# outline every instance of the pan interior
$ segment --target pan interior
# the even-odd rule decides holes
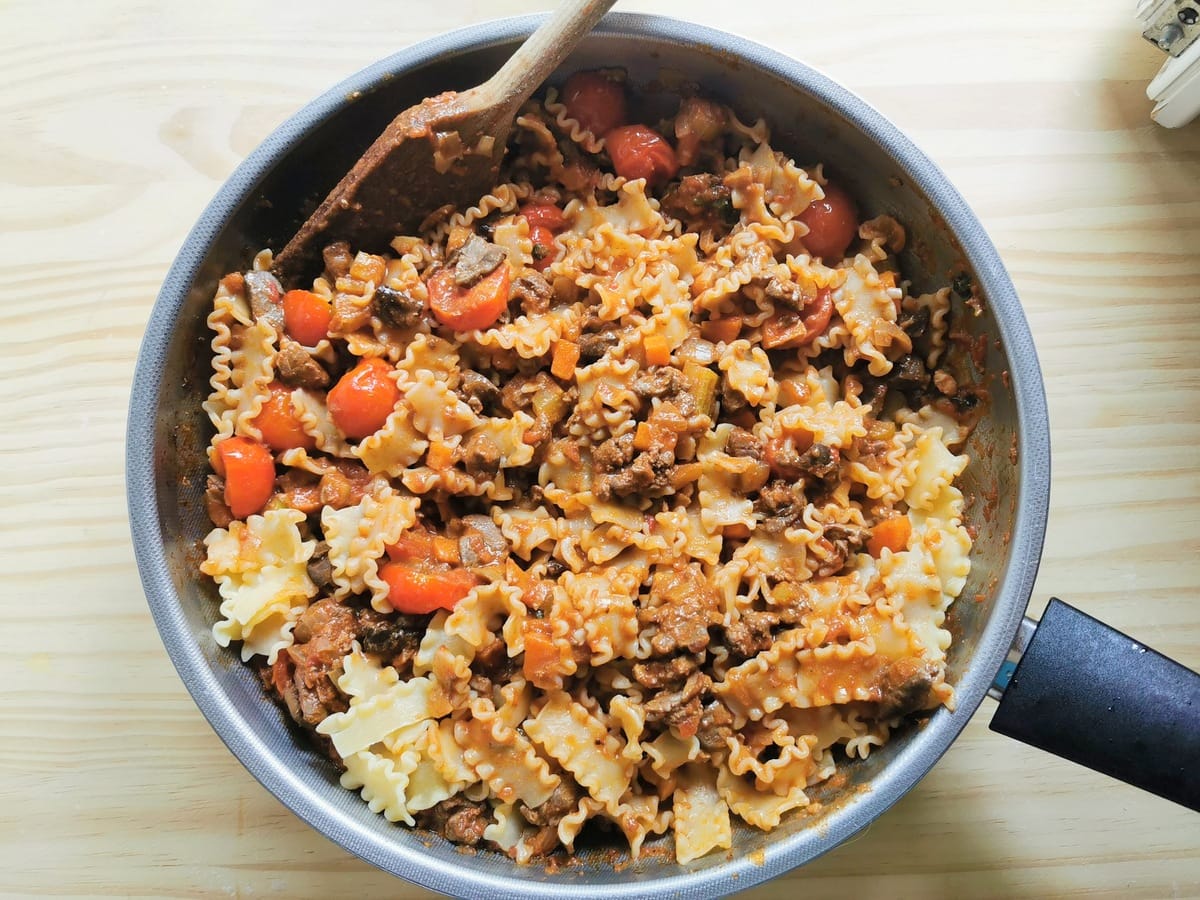
[[[959,708],[906,728],[868,759],[845,762],[846,786],[816,788],[813,809],[792,815],[770,834],[740,826],[732,850],[678,867],[667,845],[630,864],[604,846],[582,851],[576,863],[551,872],[538,865],[520,867],[487,850],[468,858],[437,836],[415,834],[370,812],[357,795],[340,787],[333,767],[289,726],[236,653],[215,646],[210,630],[217,617],[216,591],[197,573],[208,523],[202,499],[209,428],[199,405],[207,391],[211,353],[204,321],[217,278],[243,267],[261,247],[279,248],[395,112],[440,91],[469,87],[492,73],[537,21],[523,18],[470,29],[401,53],[339,86],[279,130],[234,174],[191,235],[163,287],[143,347],[130,414],[129,491],[135,542],[149,601],[169,652],[205,715],[247,768],[290,807],[322,832],[377,865],[436,889],[459,894],[588,896],[604,885],[607,894],[629,896],[682,892],[695,897],[741,889],[829,850],[886,809],[934,763],[980,703],[1028,598],[1044,525],[1048,460],[1044,400],[1027,329],[1011,285],[975,219],[938,171],[879,116],[835,84],[792,61],[730,36],[655,17],[613,16],[582,44],[561,72],[620,64],[649,91],[686,80],[734,107],[745,121],[763,117],[772,125],[773,143],[803,164],[821,161],[856,195],[865,217],[887,212],[905,224],[911,239],[901,262],[914,292],[938,288],[966,266],[978,286],[982,315],[965,314],[956,298],[957,321],[971,337],[986,341],[985,385],[990,393],[989,413],[968,441],[971,464],[961,482],[968,496],[967,522],[977,530],[971,577],[951,616],[950,681],[958,688]]]

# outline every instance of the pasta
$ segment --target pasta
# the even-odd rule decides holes
[[[313,283],[286,292],[270,273],[270,253],[221,280],[213,301],[208,510],[214,524],[201,568],[221,595],[214,638],[259,668],[268,691],[341,767],[341,782],[390,821],[432,829],[455,843],[487,845],[522,862],[572,850],[584,829],[608,829],[637,855],[647,840],[672,840],[680,864],[731,848],[736,823],[768,831],[808,803],[808,790],[885,742],[907,716],[955,703],[946,674],[946,613],[970,575],[971,535],[963,520],[962,449],[979,397],[967,372],[949,370],[950,291],[911,295],[898,270],[905,229],[886,214],[862,223],[844,191],[771,146],[766,124],[744,125],[724,106],[690,95],[658,130],[627,122],[628,89],[619,71],[580,73],[523,109],[497,186],[465,209],[448,208],[380,255],[333,242]]]

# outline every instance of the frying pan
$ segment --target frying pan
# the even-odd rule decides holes
[[[666,851],[616,865],[608,847],[581,851],[577,864],[552,871],[536,865],[521,867],[489,850],[467,857],[441,838],[392,825],[341,786],[329,761],[295,733],[236,654],[215,646],[210,630],[217,616],[216,593],[197,570],[208,524],[202,499],[209,429],[199,406],[207,391],[211,353],[204,321],[217,278],[241,267],[263,246],[279,248],[393,115],[427,96],[476,84],[492,72],[541,21],[536,15],[480,25],[424,42],[365,69],[310,104],[271,135],[231,176],[189,234],[167,277],[152,312],[138,361],[128,423],[127,480],[131,524],[144,590],[167,651],[201,711],[250,773],[305,821],[344,847],[387,871],[448,894],[497,898],[713,896],[747,888],[823,854],[872,822],[914,785],[942,755],[989,692],[1001,699],[991,727],[1200,810],[1200,676],[1056,600],[1038,625],[1024,617],[1042,549],[1050,484],[1049,433],[1044,390],[1030,332],[1011,281],[978,221],[941,172],[890,123],[847,90],[802,64],[741,38],[654,15],[609,15],[564,64],[562,72],[622,64],[639,86],[693,82],[749,119],[763,116],[772,126],[774,144],[802,161],[824,161],[871,215],[887,212],[905,224],[912,239],[901,263],[916,292],[969,281],[982,304],[978,317],[956,307],[957,320],[985,356],[979,376],[990,395],[989,407],[965,448],[972,461],[961,481],[969,500],[964,518],[977,533],[970,580],[949,614],[948,678],[957,691],[957,706],[906,726],[865,760],[845,761],[846,785],[812,789],[815,812],[793,814],[771,833],[735,828],[733,851],[679,866]]]

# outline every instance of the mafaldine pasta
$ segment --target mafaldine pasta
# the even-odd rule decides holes
[[[767,832],[808,803],[809,789],[885,742],[906,717],[955,702],[946,674],[946,609],[965,586],[971,542],[956,481],[978,393],[950,363],[950,290],[911,294],[898,262],[906,230],[887,214],[868,219],[817,164],[805,168],[772,147],[767,129],[698,94],[681,97],[671,118],[638,123],[641,102],[618,71],[581,72],[521,110],[498,185],[468,208],[442,208],[380,256],[336,241],[325,248],[321,276],[287,291],[272,274],[269,251],[221,281],[212,304],[213,387],[204,407],[214,427],[206,502],[213,523],[202,568],[221,598],[213,638],[259,669],[268,692],[338,765],[342,783],[390,821],[434,831],[453,843],[491,847],[520,861],[571,852],[582,831],[607,831],[636,857],[647,840],[671,841],[680,864],[730,846],[736,820]]]

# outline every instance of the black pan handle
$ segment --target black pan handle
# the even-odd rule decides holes
[[[991,729],[1151,792],[1200,812],[1200,675],[1053,597],[1014,669],[990,725]]]

